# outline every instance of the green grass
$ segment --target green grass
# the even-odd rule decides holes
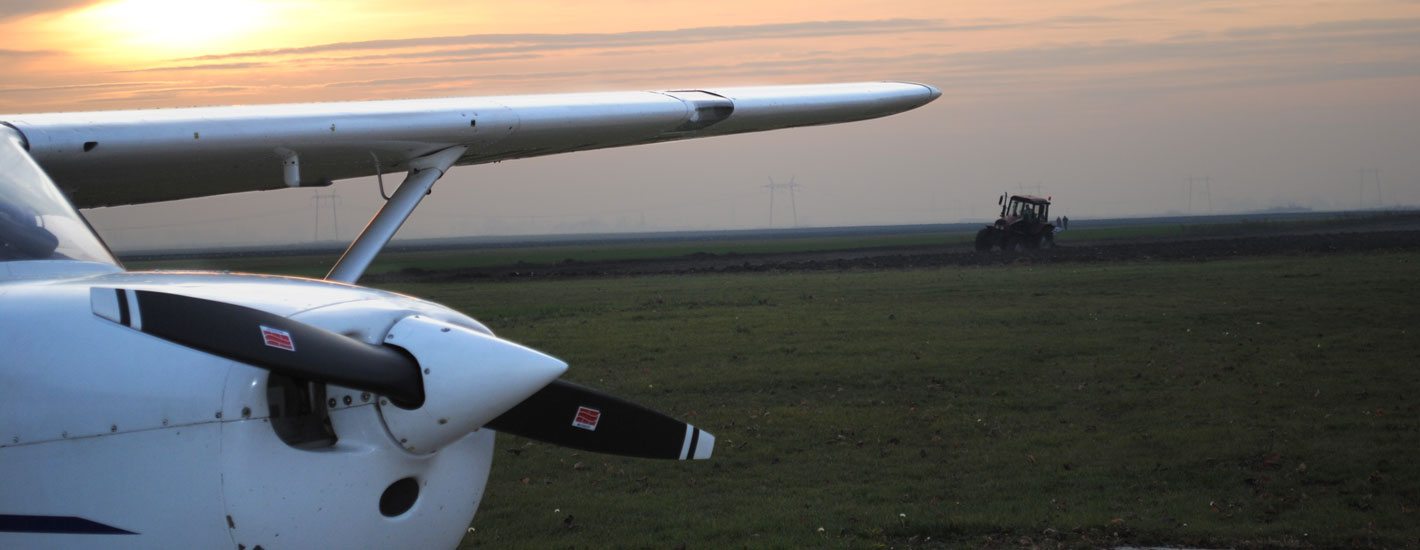
[[[494,548],[603,547],[984,547],[1085,547],[1135,543],[1216,547],[1420,547],[1420,398],[1415,359],[1420,356],[1420,254],[1293,256],[1199,263],[1145,263],[766,275],[714,275],[521,282],[387,285],[467,311],[504,336],[561,357],[572,365],[567,378],[629,398],[698,424],[718,437],[713,460],[673,464],[583,453],[502,435],[487,493],[463,546]]]
[[[1079,241],[1099,241],[1145,239],[1191,239],[1213,237],[1230,237],[1272,234],[1299,231],[1334,231],[1366,227],[1372,230],[1384,230],[1386,224],[1399,223],[1412,223],[1420,218],[1414,211],[1355,213],[1339,213],[1325,218],[1289,219],[1280,220],[1263,218],[1243,221],[1183,224],[1148,224],[1074,229],[1058,237],[1064,245],[1066,238]]]

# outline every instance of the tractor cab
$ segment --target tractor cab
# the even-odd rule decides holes
[[[1050,201],[1046,199],[1029,195],[1015,195],[1009,196],[1009,201],[1004,194],[1001,201],[1002,205],[1001,220],[1008,225],[1021,221],[1028,223],[1048,222]]]

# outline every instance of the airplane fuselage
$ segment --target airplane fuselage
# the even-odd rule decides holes
[[[416,315],[486,333],[478,322],[439,305],[395,294],[347,285],[281,277],[208,273],[127,273],[110,266],[83,262],[47,261],[61,278],[20,277],[0,282],[0,331],[8,344],[0,353],[0,478],[8,507],[0,511],[0,547],[197,547],[455,547],[478,506],[491,464],[494,432],[479,429],[430,454],[408,453],[387,429],[375,396],[365,392],[307,383],[157,338],[95,315],[91,288],[152,288],[257,308],[377,345],[397,320]]]

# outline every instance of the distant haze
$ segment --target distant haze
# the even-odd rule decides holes
[[[1347,209],[1420,204],[1420,3],[1412,1],[1044,1],[996,3],[823,1],[811,4],[751,2],[310,2],[125,0],[118,2],[6,2],[0,9],[0,113],[36,112],[878,80],[920,81],[942,88],[942,98],[919,111],[861,123],[590,152],[454,169],[398,235],[412,237],[768,227],[771,220],[769,181],[799,184],[774,196],[772,224],[811,226],[953,222],[989,218],[1002,191],[1053,196],[1056,213],[1078,218],[1244,211],[1274,208]],[[330,188],[285,190],[85,211],[115,249],[293,243],[352,239],[382,202],[373,178],[339,182]],[[385,178],[391,189],[403,174]]]

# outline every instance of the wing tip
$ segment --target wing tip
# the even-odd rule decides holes
[[[940,89],[934,86],[926,84],[920,83],[914,83],[926,88],[930,96],[929,102],[938,99],[942,93]]]
[[[918,106],[927,104],[939,98],[942,94],[941,90],[937,87],[925,83],[906,81],[887,81],[887,83],[905,86],[909,87],[913,92],[917,93],[926,92],[926,97]]]

